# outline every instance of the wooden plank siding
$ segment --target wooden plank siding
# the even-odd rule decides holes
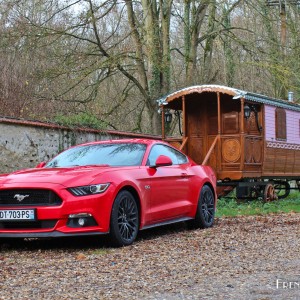
[[[300,145],[300,133],[299,129],[300,119],[300,112],[288,110],[286,110],[286,126],[287,136],[286,143],[288,143]],[[276,141],[275,115],[275,111],[276,107],[275,106],[265,105],[265,137],[266,141]]]
[[[300,150],[272,148],[267,146],[265,149],[265,157],[263,167],[263,177],[299,177],[300,169]]]
[[[300,117],[300,112],[288,110],[286,108],[286,140],[276,139],[276,106],[265,105],[265,147],[264,151],[263,174],[264,177],[299,177],[300,169],[300,133],[299,129]]]

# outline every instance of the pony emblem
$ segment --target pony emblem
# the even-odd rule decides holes
[[[15,194],[14,197],[15,198],[16,198],[18,202],[20,202],[24,200],[26,198],[30,196],[28,195]]]

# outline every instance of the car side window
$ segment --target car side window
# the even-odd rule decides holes
[[[155,165],[155,163],[157,159],[160,155],[164,155],[169,157],[172,161],[173,165],[183,164],[187,162],[187,158],[185,155],[174,149],[165,145],[159,144],[155,145],[154,145],[151,150],[147,161],[147,165]]]

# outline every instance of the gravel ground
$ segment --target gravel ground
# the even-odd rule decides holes
[[[300,252],[299,248],[300,226],[300,214],[281,214],[277,215],[217,219],[214,227],[206,230],[187,230],[183,224],[142,232],[134,245],[128,247],[115,249],[109,248],[104,240],[93,238],[84,239],[24,240],[13,241],[0,240],[0,299],[150,299],[294,299],[300,300]]]

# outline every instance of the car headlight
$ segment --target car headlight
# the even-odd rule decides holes
[[[111,183],[105,183],[103,184],[96,184],[85,186],[76,187],[68,188],[69,191],[75,196],[82,196],[98,194],[102,193],[106,191],[110,184]]]

